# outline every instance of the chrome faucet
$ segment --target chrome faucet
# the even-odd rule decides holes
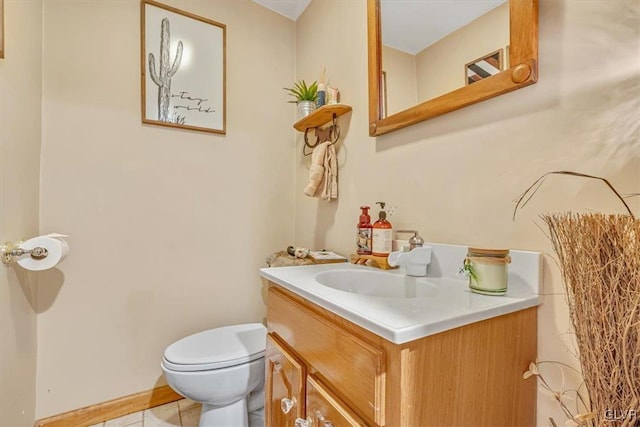
[[[410,250],[412,250],[418,247],[422,247],[424,243],[424,242],[423,238],[419,236],[418,231],[414,230],[397,230],[396,234],[397,233],[411,233],[415,234],[409,239]]]

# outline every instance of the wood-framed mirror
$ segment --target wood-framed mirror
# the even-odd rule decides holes
[[[505,23],[502,45],[498,40],[493,42],[494,47],[476,55],[466,51],[466,46],[474,43],[459,42],[453,50],[450,44],[462,39],[456,39],[453,32],[448,32],[442,40],[447,39],[448,47],[438,49],[459,54],[464,50],[468,59],[456,58],[461,64],[453,70],[437,70],[439,74],[455,76],[459,85],[445,93],[429,92],[426,83],[422,83],[415,98],[415,103],[405,107],[390,100],[394,95],[394,81],[411,82],[412,78],[398,77],[388,69],[383,69],[383,49],[388,58],[393,57],[388,51],[389,46],[384,45],[383,28],[388,28],[390,24],[383,25],[383,14],[393,10],[394,15],[404,15],[398,8],[403,4],[440,3],[427,1],[367,0],[368,28],[369,136],[378,136],[529,85],[537,82],[538,46],[538,0],[484,0],[487,4],[492,3],[481,15],[485,16],[503,14]],[[428,60],[415,59],[418,54],[414,52],[413,75],[414,86],[420,84],[421,80],[437,86],[442,90],[447,85],[437,84],[438,80],[429,78],[428,70],[415,66],[420,60],[433,68],[450,60],[437,59],[432,52]],[[461,26],[468,29],[473,24],[490,18],[469,15]],[[427,47],[419,46],[420,54],[429,51],[433,52],[440,41],[432,41]],[[472,2],[459,0],[465,13]],[[410,27],[396,21],[393,28]],[[478,41],[478,32],[485,33],[477,28],[472,40]],[[403,13],[408,17],[419,15],[414,11]],[[418,22],[421,31],[429,24]],[[440,16],[440,22],[447,22],[451,20]],[[405,102],[411,102],[412,98],[404,95]],[[451,6],[443,6],[447,13],[451,11]],[[437,12],[429,12],[434,17]],[[457,48],[464,45],[465,49]]]

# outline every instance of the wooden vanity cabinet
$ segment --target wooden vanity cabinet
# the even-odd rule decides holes
[[[306,398],[307,418],[313,427],[365,427],[367,424],[357,415],[346,406],[326,387],[316,378],[312,375],[307,377],[306,386]]]
[[[300,362],[288,351],[284,347],[277,338],[270,333],[267,337],[266,356],[265,354],[266,368],[265,388],[268,392],[265,401],[265,413],[266,425],[271,426],[294,427],[296,419],[304,417],[306,400],[304,390],[306,377],[304,365]]]
[[[300,297],[273,283],[268,284],[267,323],[269,335],[267,350],[266,409],[266,427],[295,426],[295,419],[300,419],[299,426],[320,427],[386,426],[391,427],[467,426],[472,427],[535,426],[536,381],[522,379],[522,374],[536,357],[537,322],[536,307],[478,322],[402,344],[395,344],[339,316]],[[296,416],[282,414],[280,399],[293,395],[297,397]],[[285,377],[276,372],[276,361],[285,369],[289,372]],[[296,386],[282,385],[288,381]]]

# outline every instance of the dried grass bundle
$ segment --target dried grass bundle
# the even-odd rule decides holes
[[[587,423],[596,426],[634,426],[637,420],[633,415],[640,416],[640,221],[626,215],[582,214],[563,213],[542,216],[549,227],[554,249],[558,257],[567,294],[571,320],[576,335],[583,375],[590,399],[592,412],[596,417]]]
[[[612,190],[628,211],[628,215],[608,215],[596,213],[566,213],[541,215],[550,229],[550,237],[557,255],[567,295],[571,321],[577,340],[582,373],[589,396],[591,413],[573,419],[578,425],[617,427],[640,427],[640,220],[636,219],[624,199],[606,179],[570,171],[558,171],[545,174],[526,190],[518,200],[514,212],[528,202],[548,175],[556,174],[601,180]]]

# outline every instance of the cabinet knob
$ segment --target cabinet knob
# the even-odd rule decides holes
[[[274,365],[273,368],[275,372],[280,372],[282,370],[282,366],[280,362],[276,361],[273,365]]]
[[[306,419],[298,418],[295,421],[295,427],[312,427],[312,422],[310,419]]]
[[[288,414],[295,405],[296,401],[295,397],[291,399],[287,398],[282,398],[281,401],[281,409],[284,414]]]
[[[334,424],[330,421],[325,419],[321,412],[320,411],[316,411],[316,416],[319,421],[320,421],[321,425],[320,427],[334,427]]]

